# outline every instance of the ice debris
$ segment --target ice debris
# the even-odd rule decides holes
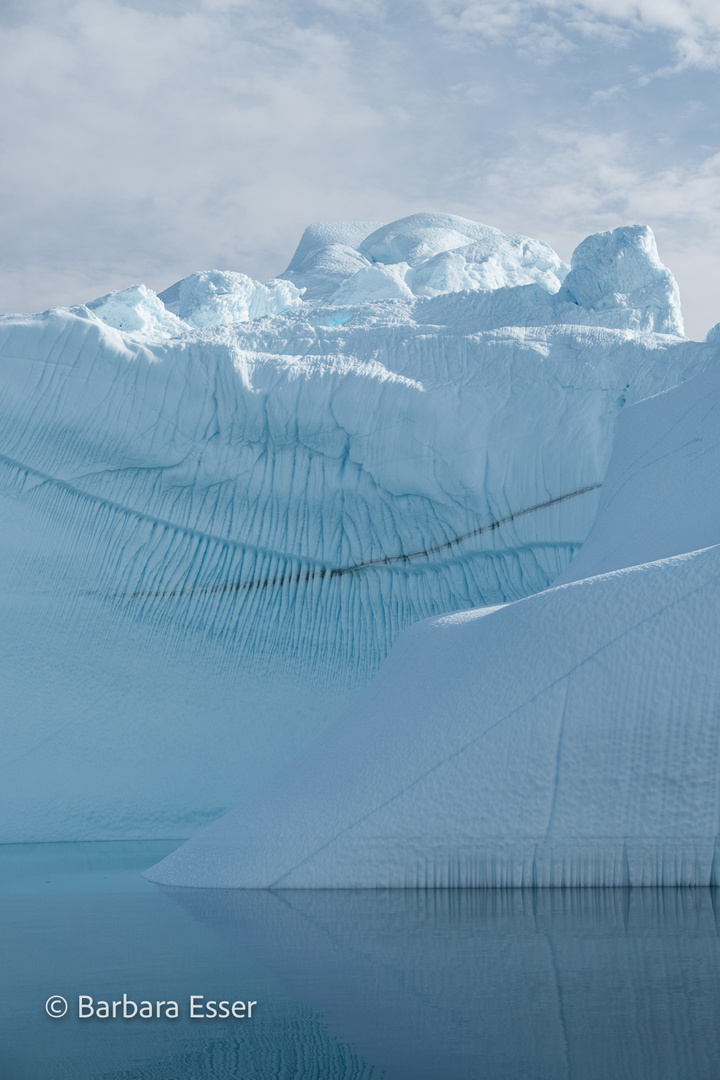
[[[183,322],[171,313],[155,293],[144,285],[140,284],[121,290],[109,293],[90,302],[86,305],[93,315],[107,325],[126,333],[162,338],[179,337],[187,332],[187,328]]]
[[[184,278],[161,293],[159,298],[169,310],[193,327],[209,327],[228,323],[241,322],[281,313],[301,304],[302,291],[290,282],[277,280],[262,284],[242,273],[214,270],[206,272],[196,272]]]

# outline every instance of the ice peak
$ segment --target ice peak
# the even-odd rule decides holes
[[[374,222],[319,222],[306,228],[286,272],[263,284],[240,272],[225,270],[196,271],[157,295],[141,285],[102,297],[88,305],[100,319],[121,331],[168,338],[202,329],[302,311],[312,318],[319,305],[348,309],[389,301],[405,301],[408,317],[442,324],[448,299],[452,321],[472,322],[475,332],[502,326],[589,325],[644,332],[683,334],[678,288],[671,272],[660,261],[652,231],[646,226],[627,226],[591,235],[576,248],[569,267],[547,243],[522,235],[504,235],[499,229],[450,214],[418,213],[381,226]],[[352,316],[346,310],[342,322]]]
[[[302,291],[289,282],[273,280],[264,285],[242,273],[231,271],[210,270],[191,274],[171,286],[158,296],[166,308],[191,326],[205,327],[236,322],[242,322],[272,314],[278,314],[299,304]]]
[[[549,293],[556,293],[569,268],[546,243],[524,236],[506,236],[496,228],[454,215],[435,213],[417,213],[379,227],[360,223],[321,223],[307,229],[287,270],[281,276],[306,289],[306,297],[341,305],[352,305],[381,299],[410,299],[466,291],[483,292],[529,284],[538,284]]]
[[[646,224],[622,227],[588,236],[574,251],[569,272],[557,300],[567,300],[599,315],[602,321],[602,312],[626,312],[628,328],[661,332],[683,334],[683,325],[677,284],[671,272],[661,263],[652,231]]]

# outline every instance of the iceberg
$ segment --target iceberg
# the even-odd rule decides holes
[[[720,373],[715,366],[678,387],[622,412],[596,521],[577,557],[554,587],[513,603],[427,620],[402,634],[377,677],[350,711],[257,798],[205,829],[148,873],[153,880],[176,885],[279,888],[465,887],[719,885],[720,874],[720,510],[709,496],[720,473]]]
[[[673,277],[660,263],[649,229],[631,227],[589,238],[567,267],[547,245],[452,216],[428,214],[389,224],[329,223],[308,228],[287,271],[264,285],[234,271],[195,272],[158,295],[141,284],[74,308],[0,318],[1,673],[6,708],[4,777],[0,790],[1,841],[184,837],[260,790],[358,698],[405,630],[434,616],[510,604],[544,592],[570,565],[591,529],[612,447],[614,420],[625,406],[684,383],[709,367],[717,346],[684,339]]]

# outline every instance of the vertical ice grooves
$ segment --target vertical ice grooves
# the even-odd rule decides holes
[[[279,653],[306,669],[327,665],[334,670],[352,670],[352,678],[363,680],[379,665],[399,632],[411,623],[440,611],[505,601],[510,581],[518,581],[517,591],[541,588],[567,564],[575,546],[568,544],[538,544],[515,550],[472,550],[472,534],[467,538],[464,552],[453,542],[432,552],[341,568],[323,567],[310,560],[256,549],[233,540],[208,535],[103,499],[0,455],[0,479],[3,488],[43,506],[44,527],[50,546],[64,545],[82,573],[82,592],[130,609],[135,615],[176,633],[197,632],[223,643],[238,658],[259,663]],[[445,548],[452,548],[453,559],[443,558]]]

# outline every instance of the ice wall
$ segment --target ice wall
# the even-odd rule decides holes
[[[0,609],[0,672],[7,712],[0,840],[185,836],[265,783],[346,706],[374,673],[401,630],[430,615],[515,600],[546,588],[565,568],[590,529],[610,451],[614,418],[624,405],[681,382],[706,366],[715,348],[680,338],[670,274],[659,266],[647,229],[601,234],[569,270],[546,245],[447,215],[417,215],[389,225],[320,225],[307,231],[286,275],[262,285],[237,272],[194,272],[158,297],[140,285],[76,308],[0,319]],[[367,270],[415,283],[401,298],[380,299],[356,277]],[[463,259],[461,275],[437,271],[437,260]],[[587,279],[569,295],[579,267]],[[594,265],[597,288],[586,285]]]
[[[154,881],[193,886],[320,888],[324,887],[718,885],[720,878],[720,516],[713,495],[720,469],[720,369],[714,367],[678,388],[633,407],[623,415],[597,520],[564,583],[512,604],[436,618],[415,626],[399,639],[380,673],[354,707],[254,801],[203,830],[149,873]]]

